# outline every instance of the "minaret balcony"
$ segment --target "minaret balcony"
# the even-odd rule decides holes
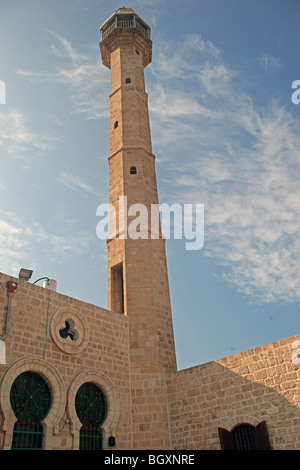
[[[119,19],[117,16],[115,20],[107,29],[101,31],[101,39],[104,40],[116,29],[119,28],[135,28],[137,29],[148,38],[150,38],[150,32],[146,25],[145,26],[141,24],[141,22],[135,17],[130,18],[132,19]]]
[[[101,41],[105,40],[114,30],[119,29],[135,29],[139,31],[143,35],[150,40],[151,33],[151,29],[149,25],[132,9],[123,7],[118,9],[100,28],[101,34]]]
[[[120,46],[120,41],[124,43],[124,33],[128,40],[128,32],[137,33],[139,34],[132,34],[132,39],[134,39],[137,51],[141,54],[144,68],[152,61],[152,51],[151,30],[150,26],[135,13],[133,9],[127,8],[120,8],[100,27],[101,37],[100,47],[103,64],[109,68],[111,67],[111,53]]]

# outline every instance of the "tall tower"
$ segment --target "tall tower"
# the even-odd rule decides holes
[[[110,235],[107,241],[108,257],[108,309],[127,315],[129,322],[131,378],[133,448],[146,448],[150,433],[153,446],[153,433],[157,432],[159,436],[156,446],[169,449],[168,433],[167,404],[165,393],[165,378],[167,373],[176,369],[176,362],[165,248],[165,241],[159,229],[151,233],[151,221],[157,218],[158,211],[153,211],[153,207],[158,207],[158,199],[154,157],[152,150],[149,120],[148,97],[145,88],[144,69],[152,60],[151,28],[130,8],[120,8],[100,27],[101,37],[100,47],[103,64],[111,69],[110,119],[109,191],[110,201],[116,215],[116,225],[112,217],[110,221]],[[154,396],[149,397],[147,386],[150,382],[158,385]],[[145,214],[146,209],[146,223],[138,227],[138,223]],[[129,232],[133,224],[136,228],[134,236]],[[126,224],[121,214],[128,215]]]

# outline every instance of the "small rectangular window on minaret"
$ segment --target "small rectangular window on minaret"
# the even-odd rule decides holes
[[[111,268],[111,280],[112,302],[112,310],[118,313],[124,313],[124,284],[123,271],[123,267],[122,263],[118,265]]]

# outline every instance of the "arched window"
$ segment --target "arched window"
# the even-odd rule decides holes
[[[135,166],[132,166],[130,169],[130,174],[137,174],[137,171]]]
[[[257,450],[257,440],[256,436],[255,427],[251,425],[244,424],[236,427],[231,431],[233,441],[233,445],[235,450]]]
[[[114,129],[116,129],[118,126],[118,121],[115,121],[114,125]]]
[[[51,402],[51,396],[49,387],[41,376],[33,372],[28,371],[21,374],[16,378],[11,388],[10,397],[11,406],[16,416],[17,420],[14,426],[12,445],[12,450],[42,449],[43,443],[43,431],[42,422],[48,413]]]
[[[266,422],[262,420],[258,425],[254,426],[250,424],[241,424],[235,427],[230,431],[223,428],[218,428],[219,435],[221,447],[222,450],[271,450],[270,444]]]
[[[80,441],[79,450],[102,450],[102,437],[101,428],[100,428],[104,421],[106,416],[107,410],[106,398],[100,388],[93,383],[87,382],[82,385],[78,390],[75,399],[75,409],[82,426],[80,430]]]

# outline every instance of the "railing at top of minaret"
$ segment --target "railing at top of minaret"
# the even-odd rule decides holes
[[[149,31],[140,24],[136,19],[137,18],[132,18],[134,19],[128,20],[116,21],[104,31],[101,32],[102,38],[102,40],[106,40],[105,39],[114,29],[119,28],[135,28],[142,32],[145,36],[149,38]]]

